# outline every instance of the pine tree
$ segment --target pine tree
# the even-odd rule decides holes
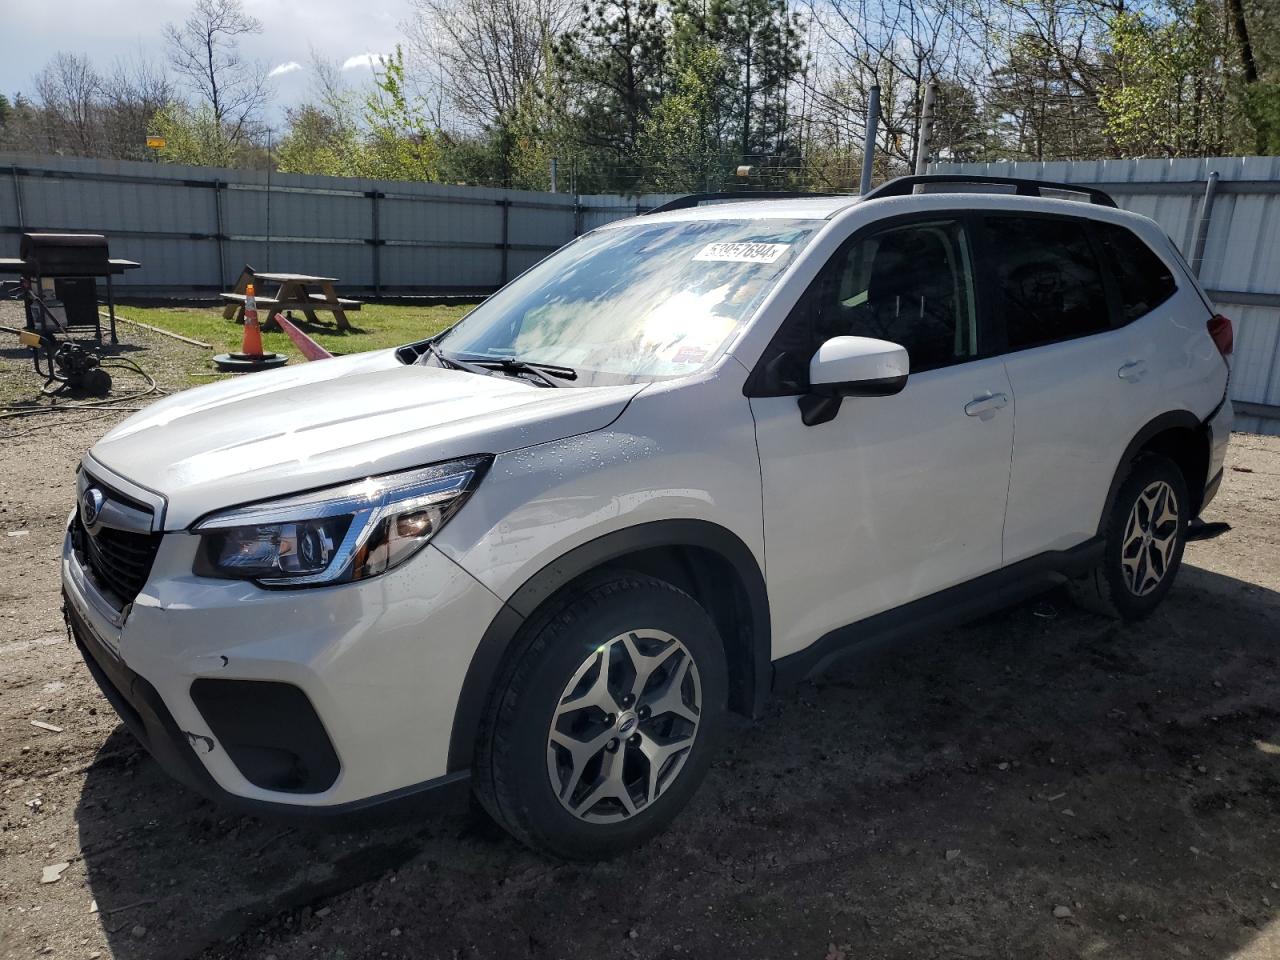
[[[666,66],[668,42],[667,25],[655,0],[589,0],[582,5],[582,25],[563,34],[554,51],[554,65],[571,93],[568,99],[573,135],[581,145],[602,148],[622,170],[616,186],[627,187],[638,178],[636,148],[646,119],[661,95]]]
[[[744,159],[757,155],[782,154],[788,149],[787,112],[787,93],[790,83],[798,76],[803,65],[799,17],[790,13],[786,0],[709,0],[706,17],[708,36],[722,52],[727,62],[727,83],[735,114],[737,145]]]

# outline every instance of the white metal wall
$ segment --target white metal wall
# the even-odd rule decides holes
[[[32,230],[98,232],[108,236],[112,256],[139,261],[143,266],[122,276],[117,285],[123,295],[211,293],[228,288],[247,262],[258,269],[340,277],[344,293],[483,292],[495,288],[589,228],[652,208],[669,197],[590,197],[433,184],[275,174],[150,163],[0,153],[0,256],[17,256],[20,233]]]
[[[979,174],[1103,185],[1120,207],[1156,219],[1190,260],[1207,179],[1213,171],[1219,175],[1216,197],[1212,204],[1200,278],[1223,313],[1232,319],[1236,334],[1230,395],[1237,406],[1236,429],[1280,435],[1280,306],[1280,156],[1168,160],[1115,160],[1088,162],[933,164],[929,172]]]

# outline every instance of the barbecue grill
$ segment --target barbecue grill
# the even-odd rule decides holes
[[[0,258],[0,273],[17,274],[26,310],[26,329],[41,336],[63,336],[75,339],[90,339],[102,344],[102,328],[97,299],[97,279],[105,279],[107,312],[111,342],[117,344],[112,277],[140,266],[136,261],[109,258],[107,238],[99,234],[24,233],[20,239],[19,258]]]

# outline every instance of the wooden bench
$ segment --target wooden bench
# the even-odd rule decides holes
[[[338,297],[334,286],[337,278],[288,273],[256,272],[247,264],[239,277],[234,292],[220,294],[226,304],[223,314],[224,318],[242,322],[248,284],[262,281],[278,284],[274,295],[259,295],[255,289],[255,305],[268,314],[261,322],[267,323],[273,313],[296,310],[302,313],[310,323],[318,323],[317,311],[332,312],[339,329],[345,331],[352,329],[346,317],[346,311],[358,311],[363,306],[360,301]],[[307,288],[318,288],[320,292],[312,292]]]
[[[306,302],[300,301],[294,302],[282,301],[267,297],[255,296],[255,302],[258,307],[280,311],[285,310],[298,310],[316,307],[322,308],[334,305],[321,294],[310,294]],[[334,302],[344,310],[349,311],[360,311],[363,302],[339,297]],[[246,294],[232,293],[221,293],[221,298],[226,301],[243,304],[246,298]]]

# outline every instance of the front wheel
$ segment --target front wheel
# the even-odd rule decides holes
[[[586,588],[551,615],[534,624],[500,680],[479,738],[475,776],[476,796],[495,820],[528,846],[568,859],[602,859],[630,849],[662,830],[679,814],[704,776],[724,720],[727,680],[722,643],[710,618],[690,596],[661,580],[627,573],[614,575]]]
[[[1120,488],[1105,529],[1103,560],[1084,578],[1069,583],[1073,597],[1086,608],[1124,620],[1138,620],[1150,614],[1170,590],[1181,563],[1189,515],[1189,497],[1185,479],[1177,464],[1162,455],[1146,454],[1135,461]]]

